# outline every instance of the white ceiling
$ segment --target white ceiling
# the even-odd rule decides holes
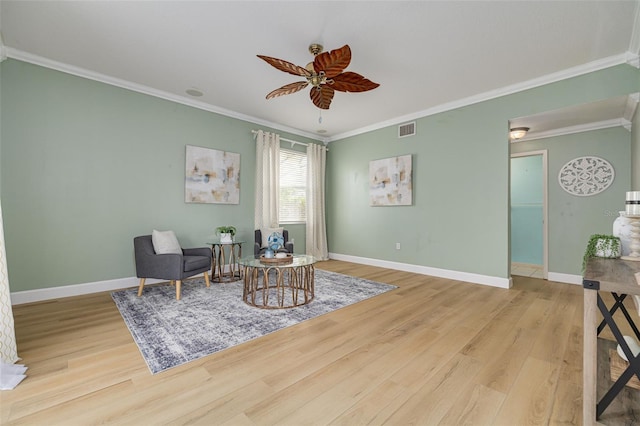
[[[316,139],[331,140],[406,120],[623,62],[637,63],[640,46],[640,0],[620,1],[350,1],[135,1],[1,1],[0,6],[0,26],[6,55],[192,105]],[[301,79],[279,71],[257,58],[256,54],[278,57],[302,66],[312,59],[307,49],[311,42],[321,42],[328,51],[349,43],[353,58],[347,70],[358,72],[381,86],[366,93],[336,93],[330,110],[321,112],[310,102],[308,90],[266,101],[265,95],[275,88]],[[184,92],[194,87],[205,95],[195,99]]]

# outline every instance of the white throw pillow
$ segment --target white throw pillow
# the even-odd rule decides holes
[[[276,232],[282,235],[283,235],[283,228],[263,228],[261,229],[262,239],[262,247],[266,247],[268,243],[268,238],[272,233]]]
[[[152,235],[152,240],[154,251],[158,254],[182,254],[182,250],[175,234],[173,231],[161,231],[153,230]]]

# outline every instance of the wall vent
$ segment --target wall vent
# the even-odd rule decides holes
[[[415,135],[416,133],[416,122],[409,122],[411,123],[406,123],[398,125],[398,138],[401,138]]]

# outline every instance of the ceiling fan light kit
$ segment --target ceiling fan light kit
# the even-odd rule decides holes
[[[311,44],[308,51],[314,55],[314,60],[303,67],[281,59],[260,55],[256,55],[274,67],[284,72],[294,75],[304,77],[305,81],[291,83],[274,90],[266,95],[267,99],[295,93],[311,85],[310,97],[315,106],[321,109],[328,109],[336,91],[347,92],[362,92],[376,89],[379,85],[354,72],[344,72],[351,60],[351,51],[349,45],[327,52],[323,52],[323,46],[319,44]]]

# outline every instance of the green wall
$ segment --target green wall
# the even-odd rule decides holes
[[[239,237],[252,242],[255,147],[250,130],[259,127],[254,124],[14,60],[0,63],[0,184],[9,270],[12,292],[135,276],[132,238],[155,229],[174,229],[184,246],[204,245],[218,225],[234,224],[239,230]],[[509,170],[508,119],[634,92],[640,87],[640,72],[631,66],[623,65],[416,120],[418,135],[398,140],[396,125],[332,142],[327,161],[327,227],[330,252],[499,277],[508,277]],[[187,144],[241,153],[241,200],[239,205],[201,205],[184,203],[184,153]],[[406,207],[368,207],[368,161],[404,154],[413,154],[414,203]],[[304,252],[304,225],[290,225],[297,252]],[[284,137],[311,143],[300,136],[280,132]],[[581,253],[583,241],[576,241],[573,250]],[[395,250],[395,242],[401,242],[401,250]]]
[[[640,87],[640,71],[626,64],[615,67],[419,119],[416,136],[398,139],[396,125],[331,143],[328,155],[327,186],[327,221],[329,249],[332,253],[398,262],[505,278],[509,277],[509,168],[508,123],[510,119],[634,92]],[[368,161],[405,154],[413,154],[414,201],[411,207],[370,207],[368,203]],[[575,240],[570,250],[581,253],[583,240]],[[401,242],[401,250],[395,250],[395,242]]]
[[[542,150],[548,150],[548,192],[549,272],[581,275],[582,256],[590,234],[611,234],[613,223],[620,210],[624,210],[625,192],[629,190],[631,175],[631,137],[629,131],[621,127],[580,133],[512,144],[512,153]],[[592,196],[582,197],[572,195],[563,190],[558,183],[558,174],[563,165],[575,158],[584,156],[596,156],[607,160],[615,169],[615,179],[611,186],[601,193]]]
[[[1,63],[1,136],[0,181],[9,274],[12,292],[135,276],[132,240],[134,236],[150,233],[152,229],[173,229],[184,247],[202,246],[210,239],[218,225],[236,225],[241,239],[245,240],[244,254],[251,254],[253,244],[255,145],[251,132],[257,125],[116,87],[14,60]],[[240,205],[188,204],[184,203],[184,178],[185,148],[187,144],[240,153],[241,162]],[[304,226],[295,225],[292,233],[296,241],[296,252],[304,251]],[[304,138],[280,132],[283,137],[310,142]]]

